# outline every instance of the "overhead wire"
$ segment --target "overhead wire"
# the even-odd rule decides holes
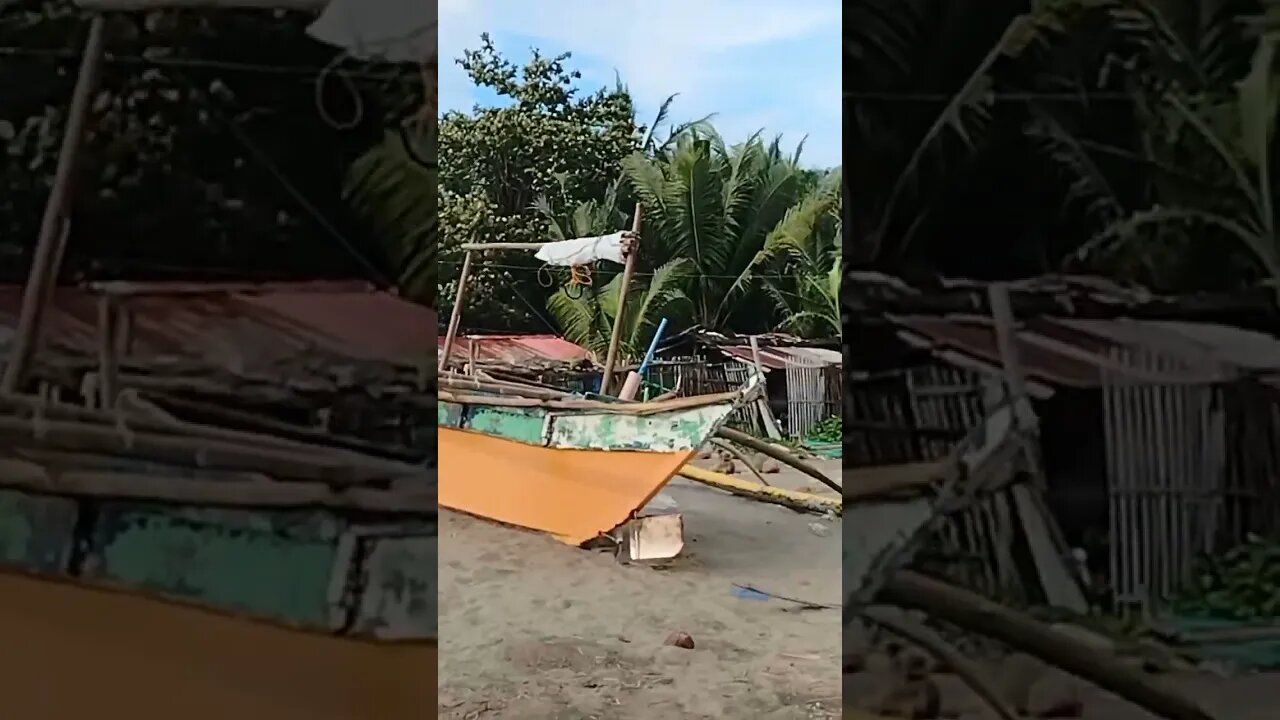
[[[1010,102],[1051,101],[1072,102],[1115,101],[1133,102],[1136,93],[1115,91],[1057,92],[1035,92],[994,91],[985,94],[985,97],[995,102]],[[948,103],[954,101],[957,95],[944,93],[897,92],[846,91],[842,94],[845,99],[884,102],[913,103]]]
[[[548,289],[554,286],[554,279],[550,282],[543,282],[544,273],[549,273],[549,266],[543,265],[537,267],[498,263],[485,262],[484,267],[537,273],[536,279],[540,287]],[[810,300],[807,296],[797,292],[785,290],[774,286],[772,291],[782,296],[798,300]],[[753,277],[764,280],[781,281],[787,280],[791,277],[780,273],[776,274],[753,273]],[[699,274],[700,277],[727,280],[736,280],[741,276],[735,275],[711,274]],[[458,261],[438,259],[437,265],[457,267],[462,264]],[[651,272],[635,271],[632,276],[639,278],[652,277],[658,273]],[[510,286],[525,304],[534,307],[519,292],[515,285]],[[569,295],[573,299],[578,299],[582,295]],[[550,322],[543,319],[544,324],[553,327]]]
[[[485,267],[528,272],[544,272],[546,266],[534,266],[484,262]],[[733,280],[738,279],[740,275],[697,273],[697,276],[707,278]],[[789,276],[781,274],[772,274],[752,273],[753,277],[773,279],[784,279]],[[436,264],[461,267],[461,261],[445,259],[439,259]],[[636,270],[633,275],[639,277],[651,277],[657,274],[656,272],[645,272]],[[551,286],[540,282],[545,287]]]
[[[228,117],[205,92],[188,78],[178,73],[181,80],[197,95],[204,98],[211,112],[215,114],[229,130],[232,135],[246,150],[280,185],[315,223],[345,250],[364,270],[368,279],[383,287],[395,286],[393,282],[371,261],[360,252],[355,246],[306,196],[278,167],[271,159],[243,130],[235,119]]]
[[[270,65],[233,61],[105,53],[103,59],[104,63],[134,65],[174,69],[206,69],[267,75],[300,77],[313,82],[316,109],[324,123],[343,132],[357,127],[364,119],[365,101],[354,81],[361,80],[385,82],[393,78],[393,73],[341,68],[342,63],[351,58],[351,53],[344,50],[323,67]],[[393,285],[377,266],[360,252],[278,167],[271,159],[243,130],[235,120],[219,110],[214,102],[189,78],[180,78],[195,94],[205,97],[210,108],[228,128],[233,136],[263,168],[267,170],[300,207],[359,264],[370,279],[385,286]],[[50,49],[8,46],[0,46],[0,57],[39,58],[61,60],[79,60],[83,53],[70,49]],[[327,82],[335,76],[350,95],[353,105],[352,116],[345,120],[337,119],[326,104],[324,95]],[[405,128],[400,126],[400,137],[411,160],[430,169],[434,166],[416,150]],[[403,35],[407,39],[417,37],[422,28]],[[424,87],[426,92],[426,75],[423,69]]]
[[[105,53],[102,60],[108,64],[137,65],[165,68],[217,70],[253,74],[299,77],[310,81],[316,78],[328,66],[296,65],[272,65],[234,61],[173,57],[153,57]],[[6,46],[0,46],[0,57],[39,58],[65,60],[80,60],[81,51],[66,49],[48,49]],[[354,80],[387,81],[389,73],[355,69],[343,69],[342,73],[348,78]]]

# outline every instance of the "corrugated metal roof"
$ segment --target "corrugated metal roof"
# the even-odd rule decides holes
[[[1160,370],[1160,379],[1187,382],[1220,380],[1243,372],[1280,371],[1280,340],[1259,333],[1228,326],[1205,323],[1133,320],[1087,320],[1036,318],[1021,324],[1017,333],[1018,352],[1027,378],[1053,386],[1088,388],[1101,386],[1104,372],[1115,371],[1137,374],[1124,364],[1127,351],[1147,351],[1175,360],[1176,370]],[[993,325],[988,318],[964,316],[938,317],[907,316],[890,318],[900,329],[900,335],[911,344],[942,352],[959,353],[990,367],[1000,367],[1000,355]]]
[[[586,349],[555,335],[545,334],[531,335],[478,335],[457,337],[452,357],[467,359],[474,344],[477,361],[502,363],[515,366],[533,363],[575,364],[594,359],[592,353]],[[441,346],[444,339],[440,337],[437,344]]]
[[[843,360],[841,352],[820,348],[794,347],[759,347],[761,365],[767,370],[784,369],[787,365],[788,359],[802,364],[829,366],[830,365],[841,365]],[[754,363],[751,346],[727,346],[721,345],[718,349],[748,364]]]
[[[437,329],[436,312],[361,283],[277,283],[257,285],[133,284],[57,288],[46,316],[45,346],[68,354],[94,356],[97,352],[97,316],[100,297],[105,291],[117,296],[130,318],[132,343],[128,357],[137,360],[167,359],[201,361],[235,372],[266,369],[283,362],[314,359],[317,355],[414,367],[429,355]],[[22,290],[17,286],[0,286],[0,325],[10,337],[18,317]]]

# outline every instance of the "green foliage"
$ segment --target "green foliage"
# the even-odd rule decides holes
[[[458,61],[475,85],[496,92],[502,100],[498,105],[445,114],[440,123],[441,290],[446,304],[453,299],[462,255],[457,246],[465,242],[541,242],[549,239],[552,222],[534,207],[578,207],[580,203],[602,200],[615,180],[620,161],[640,147],[644,132],[636,125],[631,97],[621,85],[582,95],[575,86],[579,74],[564,67],[569,55],[546,57],[536,53],[522,68],[503,58],[486,35],[478,50],[467,51]],[[487,254],[468,285],[467,316],[469,326],[490,329],[546,329],[538,315],[553,290],[540,286],[536,277],[537,262],[527,253]]]
[[[1177,603],[1179,611],[1194,615],[1225,619],[1248,620],[1274,619],[1280,617],[1280,543],[1251,535],[1246,543],[1231,550],[1219,557],[1207,559],[1197,573],[1197,581]]]
[[[765,289],[773,298],[783,317],[780,328],[803,337],[826,338],[840,335],[841,321],[839,292],[842,274],[842,172],[832,173],[788,211],[783,219],[769,235],[755,262],[757,268],[773,267],[775,271],[764,276]]]
[[[777,139],[767,143],[757,134],[738,145],[729,147],[706,120],[685,125],[649,154],[635,153],[622,162],[625,179],[644,206],[639,276],[649,278],[631,291],[644,293],[641,303],[629,303],[623,336],[624,355],[633,357],[642,352],[662,316],[677,324],[696,324],[708,328],[758,332],[779,326],[804,335],[827,338],[840,332],[838,303],[840,214],[840,173],[823,177],[799,166],[800,149],[784,155]],[[591,348],[607,347],[620,280],[616,275],[600,294],[588,293],[572,299],[564,290],[552,296],[547,307],[569,338]],[[581,203],[570,216],[558,219],[546,204],[541,206],[556,239],[606,233],[618,228],[617,188],[611,188],[602,202]]]
[[[383,253],[371,230],[343,204],[343,182],[349,165],[422,102],[420,81],[414,67],[340,68],[359,72],[351,81],[365,111],[350,130],[335,129],[322,118],[316,105],[317,71],[332,61],[337,52],[306,37],[309,16],[294,13],[174,12],[115,14],[107,24],[108,59],[95,95],[78,178],[66,261],[71,273],[96,277],[156,278],[370,276],[353,256],[376,259]],[[0,45],[19,49],[0,58],[0,152],[0,275],[11,281],[24,276],[53,173],[87,22],[69,0],[18,0],[0,9]],[[332,112],[347,120],[353,110],[351,88],[327,81],[319,92]],[[379,267],[378,275],[394,275],[394,267]],[[316,71],[272,71],[300,67]]]
[[[436,257],[438,247],[437,176],[431,156],[435,153],[434,129],[429,129],[416,144],[416,149],[409,146],[412,139],[407,132],[388,131],[382,142],[369,150],[354,163],[348,173],[345,196],[352,209],[364,219],[382,246],[387,261],[394,270],[398,286],[403,296],[426,305],[434,305],[437,291]]]
[[[705,118],[675,126],[663,141],[652,130],[665,124],[674,97],[666,100],[649,130],[636,124],[630,99],[621,85],[581,98],[574,89],[577,73],[565,67],[566,55],[548,59],[537,53],[524,68],[504,60],[486,36],[480,50],[467,52],[460,62],[476,85],[497,92],[505,101],[497,106],[447,114],[441,122],[441,205],[444,242],[442,270],[446,299],[454,295],[460,243],[475,241],[535,242],[607,234],[629,226],[636,201],[644,205],[640,254],[622,325],[622,354],[635,358],[644,350],[662,317],[679,327],[697,324],[709,328],[758,332],[775,328],[782,319],[793,332],[826,336],[839,332],[838,312],[840,211],[839,174],[828,176],[801,167],[800,149],[784,154],[778,140],[767,142],[758,134],[730,147]],[[530,254],[486,255],[467,291],[467,324],[473,328],[530,330],[540,327],[533,304],[542,304],[565,337],[603,355],[610,337],[621,288],[620,268],[597,263],[590,287],[565,290],[566,270],[539,269]]]
[[[728,147],[720,136],[704,124],[685,130],[654,157],[633,154],[623,162],[625,175],[645,208],[642,257],[653,266],[684,257],[692,263],[686,293],[692,302],[692,322],[707,328],[765,329],[772,312],[756,281],[756,257],[765,247],[767,238],[813,185],[816,176],[799,165],[799,147],[792,155],[784,154],[777,139],[767,143],[758,134],[738,145]]]
[[[821,421],[811,429],[807,439],[812,442],[825,443],[840,443],[843,439],[843,419],[839,416],[831,416]]]
[[[1153,0],[1139,4],[1109,0],[1045,0],[1038,2],[955,0],[865,0],[852,7],[846,47],[850,149],[860,160],[849,172],[851,262],[899,273],[921,270],[993,278],[1061,271],[1099,271],[1166,291],[1219,290],[1280,278],[1280,247],[1275,232],[1274,133],[1277,117],[1276,5],[1258,0]]]
[[[1268,30],[1247,42],[1242,50],[1253,55],[1242,67],[1245,73],[1231,86],[1188,92],[1176,86],[1162,89],[1148,143],[1154,152],[1177,161],[1194,153],[1196,161],[1184,161],[1184,170],[1209,179],[1220,191],[1212,193],[1190,193],[1170,188],[1157,196],[1158,203],[1125,216],[1106,226],[1076,253],[1081,258],[1095,252],[1131,253],[1136,243],[1140,252],[1150,252],[1157,244],[1187,253],[1198,240],[1224,241],[1271,281],[1280,281],[1280,244],[1276,236],[1275,189],[1271,178],[1275,165],[1271,144],[1277,118],[1277,94],[1275,51],[1277,36]],[[1231,80],[1218,60],[1193,57],[1186,60],[1188,74],[1210,77],[1219,84]],[[1165,51],[1172,56],[1183,42]],[[1217,22],[1228,23],[1232,18],[1222,17]]]
[[[688,316],[689,300],[683,289],[691,263],[684,257],[669,261],[656,269],[646,282],[634,282],[630,288],[620,342],[620,350],[623,357],[637,357],[643,353],[662,318],[677,322]],[[618,306],[622,275],[618,274],[601,290],[583,289],[583,296],[572,296],[563,288],[548,299],[548,309],[568,340],[587,348],[603,359],[606,355]]]

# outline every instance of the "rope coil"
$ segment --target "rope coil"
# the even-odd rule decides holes
[[[583,296],[586,288],[593,286],[593,266],[588,264],[569,265],[569,277],[563,286],[564,294],[571,299],[577,300]],[[537,279],[540,286],[548,289],[554,286],[555,278],[550,265],[544,264],[537,270]]]

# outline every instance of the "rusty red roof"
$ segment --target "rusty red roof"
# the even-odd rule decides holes
[[[470,357],[471,347],[475,346],[476,360],[484,362],[494,362],[516,366],[532,363],[576,364],[585,361],[594,361],[594,357],[589,350],[555,335],[545,334],[513,334],[509,335],[477,335],[457,337],[451,358],[464,360]],[[442,336],[437,342],[438,347],[443,345]]]
[[[97,354],[97,317],[99,300],[105,292],[117,296],[129,319],[131,343],[127,356],[131,359],[199,360],[238,373],[289,361],[305,360],[317,355],[412,366],[431,356],[431,345],[438,331],[435,311],[362,283],[321,282],[256,284],[116,283],[95,286],[57,288],[45,322],[45,346],[65,353],[90,356]],[[8,335],[16,324],[21,301],[21,287],[0,285],[0,325]]]

